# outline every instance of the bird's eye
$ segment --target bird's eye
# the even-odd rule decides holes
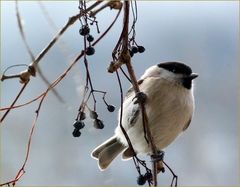
[[[176,71],[175,67],[174,69],[173,67],[172,72],[175,73]]]

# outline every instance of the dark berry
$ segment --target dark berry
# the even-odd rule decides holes
[[[80,112],[80,120],[84,120],[86,118],[86,114],[84,112]]]
[[[150,172],[146,172],[144,176],[145,178],[145,180],[150,181],[152,180],[152,173]]]
[[[134,54],[138,52],[138,47],[134,46],[133,47],[132,45],[131,50]]]
[[[92,35],[88,35],[87,37],[87,41],[90,42],[94,41],[94,37]]]
[[[134,55],[134,53],[130,50],[129,49],[129,53],[132,58]]]
[[[78,129],[78,130],[83,128],[85,126],[84,122],[80,121],[77,121],[72,125],[76,128],[74,129]]]
[[[90,111],[90,118],[95,119],[99,118],[98,117],[98,114],[94,111]]]
[[[109,112],[114,112],[115,108],[113,105],[108,105],[107,108]]]
[[[98,119],[95,119],[94,122],[94,127],[97,129],[103,129],[104,127],[104,125],[102,121]]]
[[[74,129],[74,130],[72,134],[74,137],[80,137],[81,133],[79,129]]]
[[[83,25],[81,29],[79,30],[79,34],[83,36],[84,36],[88,34],[89,34],[90,30],[88,26],[87,25]]]
[[[91,46],[86,49],[86,54],[89,56],[93,55],[95,53],[95,49]]]
[[[137,184],[140,185],[144,185],[146,182],[146,180],[144,176],[143,175],[139,175],[137,179]]]
[[[145,50],[146,49],[142,46],[138,46],[138,51],[139,53],[143,53]]]

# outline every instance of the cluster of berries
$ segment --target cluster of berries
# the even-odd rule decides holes
[[[139,185],[143,185],[147,182],[145,181],[149,181],[151,184],[152,178],[152,173],[149,171],[147,171],[144,175],[140,174],[137,179],[137,184]]]
[[[133,54],[139,53],[143,53],[145,50],[146,49],[142,46],[134,45],[130,47],[129,50],[130,56],[132,57],[135,55]]]
[[[83,121],[86,117],[86,114],[84,112],[80,112],[79,116],[76,120],[73,125],[74,126],[74,130],[72,134],[75,137],[80,137],[81,133],[81,132],[79,131],[85,127],[85,125]],[[93,118],[93,126],[97,129],[102,129],[104,128],[104,124],[103,124],[102,120],[98,119],[98,115],[96,111],[91,111],[91,109],[89,115],[92,120]],[[115,107],[112,105],[108,105],[107,103],[107,109],[109,112],[113,112],[115,111]]]
[[[72,134],[74,137],[79,137],[81,134],[80,130],[83,128],[84,128],[85,125],[83,121],[86,117],[86,114],[84,112],[80,112],[79,118],[74,122],[73,127],[74,125],[74,130]]]
[[[90,29],[88,25],[82,25],[82,26],[79,31],[79,34],[83,36],[86,36],[86,38],[89,43],[89,47],[86,48],[86,55],[90,56],[94,54],[95,53],[95,49],[94,48],[91,44],[91,42],[95,41],[94,40],[94,38],[90,33]]]

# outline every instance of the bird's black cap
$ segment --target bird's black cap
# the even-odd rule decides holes
[[[178,74],[191,75],[192,73],[192,71],[190,67],[182,63],[178,62],[164,62],[166,63],[162,63],[158,64],[158,67],[163,68],[174,73]]]

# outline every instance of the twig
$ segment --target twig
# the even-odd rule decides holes
[[[39,96],[37,100],[41,98],[39,105],[36,111],[36,116],[35,118],[31,129],[29,138],[28,143],[26,155],[24,162],[21,168],[18,172],[14,180],[1,184],[0,185],[1,186],[13,184],[13,185],[22,177],[25,172],[25,170],[24,169],[26,164],[29,157],[31,143],[32,137],[35,127],[39,114],[42,104],[48,92],[58,84],[67,74],[78,61],[84,55],[85,51],[81,51],[81,52],[75,59],[67,69],[51,84],[44,93]],[[112,27],[116,21],[121,11],[121,9],[120,9],[114,20],[102,35],[92,44],[93,46],[97,44],[107,33]],[[14,102],[13,105],[15,104]],[[24,90],[23,88],[22,90]],[[17,100],[16,98],[15,100]]]
[[[26,39],[26,38],[23,27],[20,14],[18,4],[18,0],[15,1],[16,7],[16,15],[19,29],[21,37],[27,50],[30,57],[32,61],[32,63],[35,59],[35,58],[31,49]],[[39,66],[36,66],[36,68],[40,76],[45,83],[45,84],[49,86],[50,84],[50,83],[46,77],[44,75],[41,70]],[[63,99],[55,89],[52,90],[53,93],[57,98],[60,102],[64,102]],[[35,76],[36,71],[34,67],[32,68],[33,74],[31,75]]]
[[[128,34],[129,14],[129,1],[124,1],[124,21],[123,19],[124,25],[122,38],[123,44],[123,49],[122,53],[124,56],[124,63],[126,64],[130,78],[133,86],[135,93],[141,92],[140,91],[135,74],[133,68],[131,64],[131,60],[128,49]],[[148,120],[144,103],[140,103],[143,119],[143,126],[144,126],[146,130],[146,134],[150,144],[152,152],[153,155],[157,154],[157,150],[155,145],[154,140],[151,134],[148,124]],[[156,186],[157,186],[157,165],[155,161],[154,161],[152,165],[153,177],[153,185]]]
[[[24,84],[23,84],[21,89],[16,97],[10,106],[11,107],[7,109],[7,110],[3,115],[0,121],[0,125],[1,124],[7,115],[15,104],[20,96],[22,94],[28,83],[28,82]]]
[[[37,120],[39,116],[39,114],[42,104],[44,100],[47,95],[47,94],[53,87],[54,86],[50,86],[45,92],[41,99],[39,103],[39,105],[36,111],[36,115],[31,128],[29,137],[28,141],[26,154],[24,162],[21,168],[18,172],[14,180],[1,184],[0,185],[1,186],[12,184],[14,186],[17,181],[22,177],[25,172],[25,167],[27,163],[29,156],[31,145],[33,133],[36,125]],[[54,87],[56,85],[55,83]],[[61,78],[63,78],[62,76]],[[59,80],[58,82],[60,82]]]
[[[69,18],[68,22],[65,25],[56,35],[44,49],[39,54],[33,61],[29,66],[28,70],[25,71],[30,73],[28,74],[33,74],[30,71],[30,70],[35,69],[39,62],[45,55],[49,50],[56,42],[60,37],[69,27],[70,26],[75,23],[76,20],[80,17],[81,17],[81,14],[77,14]],[[27,85],[25,81],[25,83],[26,85],[23,86],[21,90],[18,94],[14,101],[11,105],[11,106],[15,106],[14,105],[20,97]],[[86,9],[86,13],[87,12],[91,10],[101,3],[103,1],[97,1],[97,2],[93,4],[93,5]],[[4,121],[2,120],[5,118],[11,109],[10,109],[4,114],[4,118],[3,117],[2,117],[0,122]],[[32,67],[34,68],[29,68]],[[28,79],[27,82],[29,81]]]
[[[168,166],[168,164],[164,161],[162,161],[163,163],[169,170],[172,174],[173,176],[172,181],[170,186],[172,187],[175,180],[175,182],[174,187],[177,187],[178,180],[178,176],[174,173],[170,166]]]
[[[41,0],[38,0],[38,3],[39,5],[43,15],[46,19],[48,23],[55,32],[57,29],[57,27],[54,21],[51,17],[49,13]]]
[[[121,9],[122,7],[122,2],[120,2],[119,0],[117,1],[110,1],[106,3],[96,10],[95,10],[91,12],[90,13],[90,17],[95,17],[97,13],[101,11],[107,7],[110,7],[112,9]]]
[[[131,83],[131,80],[125,72],[121,66],[120,68],[121,72],[122,72],[129,82]]]
[[[45,91],[33,99],[29,101],[28,101],[25,103],[14,106],[11,105],[10,107],[6,107],[0,108],[0,112],[1,111],[12,109],[19,108],[27,105],[32,103],[36,101],[42,97],[44,95]],[[116,21],[118,18],[120,14],[121,10],[122,9],[120,9],[117,14],[113,21],[105,31],[103,32],[101,36],[98,36],[100,37],[96,39],[96,41],[91,45],[94,46],[106,35],[116,22]],[[53,82],[54,83],[56,80]],[[70,66],[72,66],[71,64]],[[62,76],[61,74],[60,76]]]
[[[126,131],[122,125],[122,121],[123,109],[123,93],[121,81],[117,70],[116,72],[117,78],[120,90],[121,101],[120,114],[120,120],[119,124],[122,131],[124,135],[124,136],[126,139],[128,143],[130,149],[134,152],[134,156],[136,155],[135,152],[135,151],[133,147],[130,139]]]

